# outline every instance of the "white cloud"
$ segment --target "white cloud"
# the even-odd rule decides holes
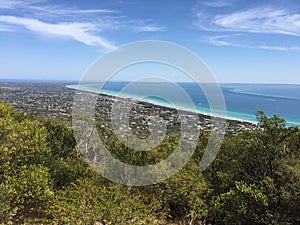
[[[52,35],[71,38],[72,39],[90,46],[101,46],[107,49],[114,48],[114,45],[102,38],[93,34],[96,28],[93,24],[89,23],[48,23],[35,19],[24,18],[11,16],[0,16],[0,22],[11,25],[18,25],[23,27],[31,31],[46,35]]]
[[[258,33],[273,34],[280,34],[293,35],[300,36],[300,14],[292,13],[282,9],[275,9],[263,7],[258,8],[250,9],[238,12],[228,15],[218,15],[213,18],[212,24],[221,28],[226,29],[230,31],[238,31]]]
[[[234,35],[235,36],[240,36],[240,38],[244,40],[245,39],[244,35],[240,34],[235,34],[233,35],[226,35],[214,36],[210,36],[201,40],[202,42],[206,42],[217,46],[228,46],[244,48],[257,49],[275,50],[278,51],[291,51],[295,50],[299,51],[300,47],[296,46],[283,46],[273,45],[269,45],[265,43],[252,43],[246,44],[232,39]]]
[[[2,10],[6,15],[0,15],[0,32],[7,31],[23,31],[19,29],[21,27],[34,32],[46,35],[53,35],[62,37],[66,37],[91,46],[101,46],[107,49],[114,48],[113,44],[96,34],[103,33],[106,31],[113,31],[124,30],[134,32],[152,32],[163,31],[164,27],[153,24],[152,20],[141,20],[128,18],[118,11],[109,9],[101,8],[88,9],[78,8],[57,4],[53,4],[48,0],[0,0],[0,14]],[[18,16],[15,15],[17,11]]]
[[[203,42],[207,42],[217,46],[228,46],[232,45],[231,43],[226,40],[226,38],[231,37],[231,35],[224,35],[220,36],[210,36],[206,38],[203,39]]]
[[[296,43],[296,41],[300,36],[300,13],[290,11],[283,9],[275,9],[269,6],[252,8],[234,12],[230,14],[205,14],[200,11],[194,13],[197,19],[194,23],[195,26],[204,31],[211,33],[209,37],[205,38],[201,40],[217,46],[232,46],[244,48],[249,48],[264,49],[285,51],[294,50],[300,50],[300,45],[294,46],[290,43]],[[291,42],[284,43],[280,42],[280,35],[285,35]]]
[[[36,13],[47,12],[49,16],[50,15],[52,14],[54,15],[67,16],[81,14],[85,14],[106,13],[117,13],[117,11],[108,9],[80,9],[67,7],[62,5],[46,4],[44,4],[48,2],[47,0],[1,0],[0,5],[0,9],[9,9],[13,10],[18,9],[22,9],[22,11],[32,11],[30,12]]]
[[[71,13],[78,14],[94,13],[116,13],[119,11],[107,9],[73,9],[75,10],[69,10],[69,12],[71,11]]]
[[[84,14],[84,18],[89,18],[90,16],[94,16],[94,14],[112,14],[118,13],[118,11],[107,9],[83,9],[71,8],[63,7],[58,5],[46,6],[48,5],[41,6],[29,5],[26,9],[32,12],[36,15],[41,15],[45,17],[60,17],[58,18],[66,17],[64,18],[70,17],[75,19],[77,19],[81,18],[77,16],[83,16]]]
[[[163,31],[166,29],[163,27],[151,25],[144,25],[146,26],[141,26],[133,27],[133,30],[137,32],[154,32]]]
[[[231,1],[227,0],[228,1],[224,0],[215,0],[213,1],[206,1],[202,2],[203,5],[216,8],[222,7],[226,7],[231,6],[234,4]]]
[[[0,24],[0,31],[12,31],[12,28],[10,26],[2,24]]]
[[[45,2],[45,0],[14,0],[1,0],[0,4],[0,8],[5,9],[10,9],[23,8],[23,9],[35,4]]]

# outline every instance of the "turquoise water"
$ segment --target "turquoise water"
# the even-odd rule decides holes
[[[284,118],[287,122],[287,126],[300,126],[300,85],[274,84],[221,84],[221,89],[225,100],[227,117],[245,121],[256,122],[255,112],[258,110],[263,110],[267,116],[277,115]],[[188,95],[192,101],[193,105],[187,103],[180,93],[171,85],[167,83],[139,83],[132,86],[128,89],[123,91],[121,90],[129,84],[126,82],[106,82],[101,91],[102,93],[110,95],[120,95],[122,97],[138,99],[169,107],[174,107],[190,111],[195,111],[206,114],[211,114],[211,111],[205,95],[196,83],[178,83],[178,86],[182,88]],[[82,90],[95,92],[99,92],[99,85],[93,84],[88,85],[71,85],[68,87]],[[154,95],[157,93],[162,93],[166,96],[171,96],[172,102],[167,101]],[[218,109],[213,113],[218,115]],[[204,84],[207,88],[209,88],[209,84]],[[221,111],[219,115],[224,115]],[[148,95],[152,92],[151,96]]]

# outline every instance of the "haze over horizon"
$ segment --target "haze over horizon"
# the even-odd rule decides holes
[[[79,80],[90,65],[98,58],[106,52],[118,46],[131,42],[146,40],[159,40],[172,42],[187,48],[197,54],[210,68],[220,83],[279,83],[300,84],[300,63],[300,6],[297,0],[254,1],[238,0],[195,1],[189,0],[176,2],[169,0],[158,2],[131,0],[104,1],[94,0],[87,1],[77,0],[71,2],[63,0],[59,1],[35,0],[1,0],[0,5],[0,69],[0,80],[7,79],[42,80]],[[176,75],[174,79],[178,81],[186,81]]]

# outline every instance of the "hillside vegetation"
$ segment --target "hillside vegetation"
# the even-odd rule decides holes
[[[73,131],[57,121],[27,118],[23,113],[17,112],[8,104],[0,103],[0,224],[300,224],[300,130],[295,127],[287,128],[283,119],[277,117],[267,118],[261,111],[256,115],[263,130],[257,131],[247,131],[225,137],[219,154],[211,166],[202,173],[197,169],[209,135],[204,132],[200,133],[198,146],[193,157],[185,167],[169,179],[156,185],[141,187],[129,187],[111,182],[97,174],[81,156],[76,147]],[[134,155],[114,139],[111,130],[101,129],[100,136],[112,136],[106,144],[115,155],[121,158],[130,160],[130,156],[134,156],[134,163],[142,165],[145,161],[153,162],[164,157],[177,145],[178,136],[171,134],[157,150],[148,155]]]

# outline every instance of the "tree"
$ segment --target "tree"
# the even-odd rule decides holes
[[[219,155],[210,168],[206,171],[205,176],[211,185],[212,193],[209,202],[211,202],[210,215],[211,220],[218,224],[243,224],[247,221],[251,224],[286,224],[296,222],[299,218],[299,214],[288,209],[287,204],[293,205],[295,210],[299,204],[299,198],[295,197],[299,192],[299,185],[300,179],[298,166],[299,160],[294,158],[294,154],[299,154],[299,148],[291,144],[299,132],[298,128],[292,127],[286,128],[284,120],[276,116],[269,118],[262,112],[258,112],[258,117],[259,125],[263,130],[256,131],[244,132],[235,136],[226,137],[224,141]]]
[[[5,197],[5,205],[1,206],[3,214],[8,216],[1,218],[3,222],[7,222],[11,220],[16,222],[20,222],[24,221],[26,217],[36,216],[37,217],[44,217],[44,211],[49,205],[49,201],[53,195],[52,188],[52,182],[49,176],[48,169],[44,166],[49,150],[46,145],[46,131],[40,123],[20,117],[18,113],[14,113],[13,108],[7,104],[0,103],[0,163],[0,175],[1,195]]]

